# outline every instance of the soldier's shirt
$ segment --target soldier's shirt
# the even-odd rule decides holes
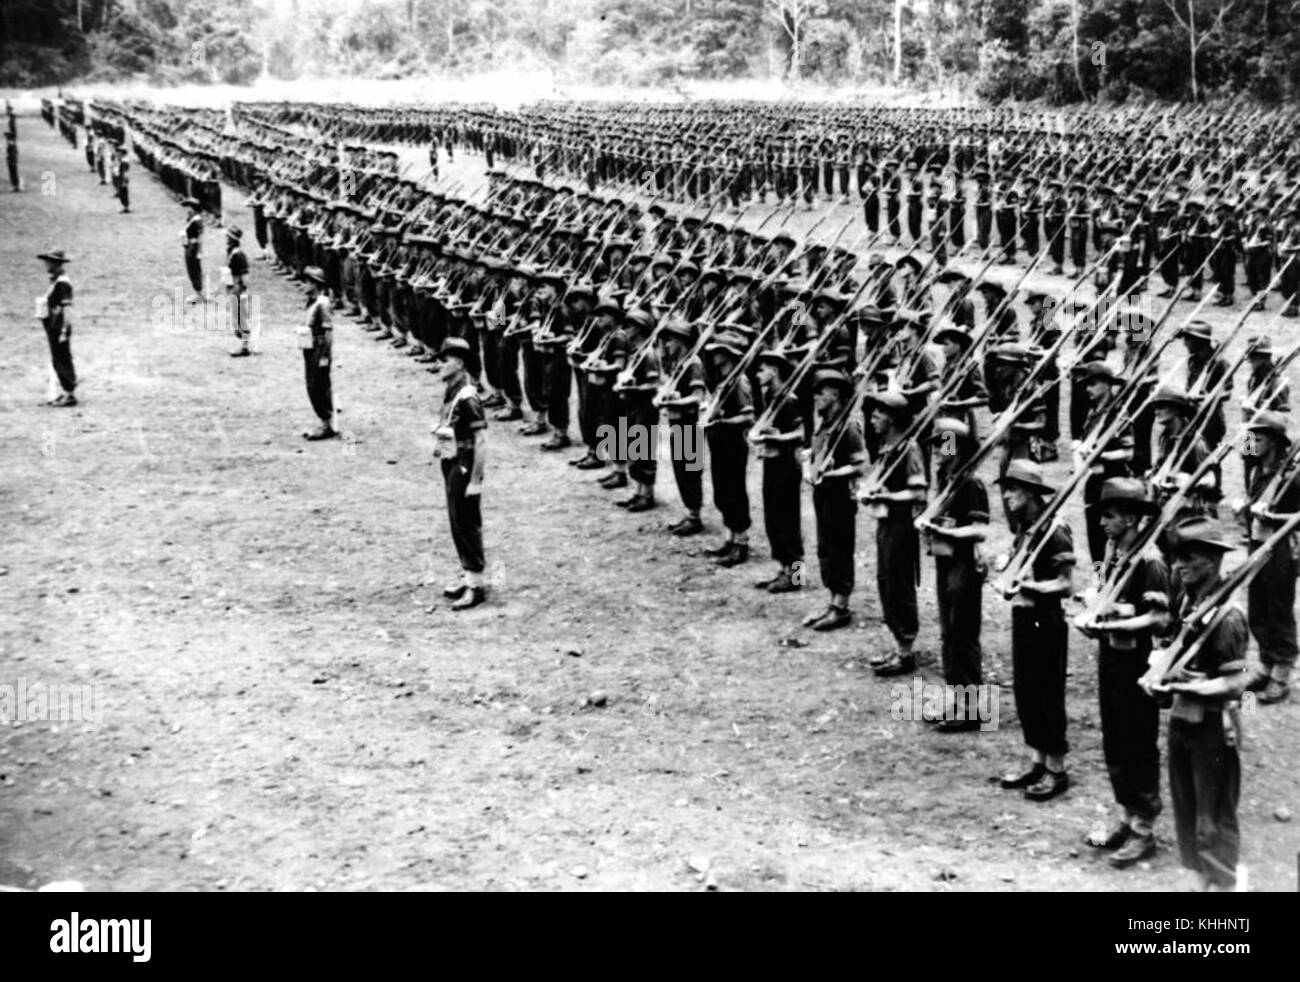
[[[916,358],[908,383],[911,389],[927,383],[940,381],[944,360],[942,353],[934,349],[932,345],[926,344]],[[931,398],[931,393],[907,396],[909,410],[914,416],[923,410]]]
[[[689,359],[684,367],[674,393],[675,398],[685,398],[697,393],[702,393],[707,390],[703,363],[697,355]],[[693,424],[697,421],[699,411],[698,404],[687,407],[669,407],[667,413],[669,423],[677,423]]]
[[[66,274],[60,273],[52,282],[46,296],[47,322],[53,328],[62,330],[64,324],[65,308],[73,303],[73,288]]]
[[[247,257],[242,248],[237,247],[230,252],[228,256],[228,267],[232,280],[237,280],[241,277],[246,277],[249,272],[249,265]]]
[[[1271,365],[1261,370],[1253,370],[1248,383],[1247,390],[1256,408],[1276,412],[1289,412],[1290,404],[1290,393],[1289,382],[1277,372],[1275,366]]]
[[[953,395],[953,402],[963,402],[971,399],[988,401],[989,396],[982,369],[978,362],[970,361],[965,366],[955,369],[962,372],[962,377]],[[977,408],[971,407],[961,411],[973,437],[977,435]]]
[[[1134,451],[1134,439],[1131,424],[1125,423],[1105,446],[1103,452]],[[1086,434],[1100,433],[1099,427],[1105,425],[1111,407],[1109,401],[1100,405],[1091,407],[1085,419],[1084,430]],[[1104,460],[1098,459],[1091,465],[1092,474],[1103,474],[1107,476],[1124,476],[1128,470],[1128,462],[1124,460]]]
[[[865,446],[861,423],[849,406],[841,412],[849,412],[850,416],[843,426],[837,425],[844,421],[842,415],[832,418],[820,417],[812,441],[812,460],[819,461],[823,459],[831,440],[842,430],[842,435],[835,444],[830,457],[825,463],[824,470],[833,470],[850,465],[861,466],[865,459]],[[848,478],[823,478],[822,484],[827,487],[836,484],[847,484]]]
[[[736,379],[718,407],[716,417],[720,419],[733,417],[752,412],[753,408],[753,399],[751,387],[749,380],[744,374],[740,374]],[[721,425],[740,426],[748,426],[748,423],[723,424]]]
[[[437,456],[448,457],[454,455],[460,466],[468,469],[473,463],[474,446],[477,432],[487,428],[486,416],[477,390],[466,374],[454,388],[449,387],[440,410],[439,425],[436,431],[439,437]]]
[[[1120,603],[1131,605],[1135,616],[1171,609],[1169,567],[1154,548],[1148,548],[1132,560],[1134,569],[1118,599]],[[1106,642],[1112,650],[1142,651],[1149,654],[1152,644],[1152,633],[1147,631],[1136,634],[1129,633],[1106,635]],[[1103,576],[1110,577],[1125,558],[1115,547],[1113,541],[1108,541],[1103,560]]]
[[[973,474],[961,478],[953,491],[950,501],[937,517],[951,519],[951,525],[957,527],[986,524],[990,521],[990,508],[988,492],[984,482]],[[973,561],[976,542],[963,540],[947,540],[951,546],[953,560]]]
[[[306,351],[323,345],[325,332],[332,328],[332,319],[329,301],[323,292],[313,301],[308,301],[305,323],[298,331],[300,346]]]
[[[1223,746],[1226,740],[1222,709],[1224,700],[1219,697],[1204,697],[1183,693],[1175,693],[1170,715],[1171,731],[1176,728],[1182,743],[1193,749],[1211,749]],[[1221,677],[1225,665],[1243,661],[1247,656],[1249,632],[1246,616],[1235,604],[1230,603],[1227,613],[1204,640],[1196,655],[1189,661],[1187,668],[1211,678]],[[1180,579],[1175,578],[1171,590],[1171,622],[1167,632],[1174,636],[1197,606],[1197,601],[1187,594]],[[1222,581],[1216,575],[1201,595],[1207,595],[1217,589]]]
[[[1044,546],[1039,552],[1032,566],[1031,578],[1036,581],[1047,581],[1069,575],[1073,569],[1076,561],[1070,528],[1054,520]],[[1050,596],[1017,594],[1012,606],[1035,607],[1040,615],[1060,615],[1062,598],[1058,596]],[[1013,550],[1020,547],[1028,529],[1023,527],[1016,535]]]
[[[888,469],[883,479],[883,486],[887,492],[923,491],[929,487],[924,458],[919,445],[915,440],[908,440],[901,446],[897,437],[892,443],[881,443],[876,455]],[[916,503],[912,502],[900,503],[892,502],[886,506],[889,517],[911,519]],[[903,455],[898,459],[897,454]]]
[[[1271,502],[1263,502],[1266,509],[1277,514],[1290,514],[1300,511],[1300,475],[1293,475],[1289,480],[1285,481]],[[1258,504],[1279,469],[1275,464],[1266,469],[1262,466],[1252,467],[1247,497],[1252,505]],[[1275,530],[1274,524],[1251,515],[1250,522],[1250,539],[1253,544],[1258,544],[1266,540]],[[1284,542],[1280,548],[1288,547]]]
[[[201,255],[201,244],[203,232],[203,221],[198,215],[186,222],[185,231],[185,254],[190,257],[197,258]]]
[[[803,418],[798,399],[789,397],[780,405],[773,416],[770,429],[774,433],[788,433],[803,430]],[[777,443],[763,442],[759,454],[762,458],[769,459],[784,456],[792,458],[798,454],[799,442],[795,441]],[[777,387],[771,387],[765,394],[768,404],[776,397]]]

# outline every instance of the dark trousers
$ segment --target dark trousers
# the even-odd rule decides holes
[[[1237,748],[1223,745],[1205,747],[1200,740],[1186,741],[1180,722],[1171,719],[1167,740],[1169,781],[1180,860],[1186,868],[1199,872],[1217,885],[1228,887],[1235,885],[1240,841],[1237,812],[1240,789],[1240,764]]]
[[[546,406],[548,421],[556,431],[563,432],[567,430],[570,420],[570,400],[572,369],[565,350],[561,347],[554,351],[541,354],[545,364]]]
[[[891,514],[877,522],[876,535],[877,565],[877,582],[885,624],[900,645],[910,645],[918,634],[917,575],[919,567],[919,541],[917,532],[911,522],[911,507],[906,505],[906,515]]]
[[[1044,222],[1045,232],[1048,238],[1048,251],[1054,266],[1059,267],[1063,266],[1065,255],[1066,238],[1064,225],[1055,221]]]
[[[702,448],[700,429],[694,420],[673,421],[670,427],[670,443],[673,473],[683,506],[689,513],[696,514],[701,510],[703,501],[703,479],[702,462],[698,455]]]
[[[1085,268],[1087,257],[1088,230],[1086,225],[1081,226],[1071,225],[1069,231],[1069,240],[1071,261],[1076,268],[1080,270]]]
[[[1297,624],[1295,616],[1296,580],[1297,570],[1290,542],[1286,540],[1275,548],[1264,566],[1248,586],[1248,618],[1250,629],[1258,644],[1261,663],[1267,668],[1295,666],[1297,658]],[[1252,550],[1261,544],[1252,541]]]
[[[314,349],[303,350],[307,393],[313,410],[324,425],[332,426],[333,409],[330,367],[320,367],[320,353]]]
[[[825,479],[813,489],[813,502],[817,528],[817,551],[822,582],[833,595],[849,596],[854,586],[854,561],[857,503],[850,492],[848,482],[842,478]]]
[[[547,356],[540,352],[531,344],[521,347],[522,358],[524,369],[524,391],[531,409],[540,416],[547,413],[548,409],[546,379],[547,381]]]
[[[802,477],[800,464],[794,453],[783,453],[764,459],[762,489],[765,529],[773,559],[787,567],[803,560],[804,552],[801,527],[801,485]]]
[[[993,214],[989,207],[976,206],[976,215],[977,244],[981,251],[985,251],[989,248]]]
[[[1040,252],[1039,219],[1039,213],[1026,212],[1022,214],[1021,231],[1021,238],[1026,250],[1031,256],[1035,256]]]
[[[579,398],[579,425],[582,439],[585,445],[594,450],[599,442],[598,430],[606,418],[606,403],[610,393],[608,385],[592,383],[586,375],[580,372],[578,376]]]
[[[480,495],[467,496],[464,492],[471,475],[457,458],[445,458],[441,462],[445,485],[447,509],[452,537],[462,568],[470,573],[481,573],[485,567],[482,533],[482,516]]]
[[[1158,271],[1163,281],[1169,289],[1177,289],[1180,274],[1179,251],[1176,243],[1172,246],[1161,250],[1158,260]]]
[[[629,459],[628,473],[631,480],[652,486],[655,482],[657,474],[657,447],[649,435],[655,433],[660,411],[654,406],[649,395],[638,394],[633,398],[626,401],[627,432],[632,446],[638,448],[637,459]],[[636,434],[639,430],[647,436],[643,439],[638,440],[631,434]]]
[[[1045,440],[1054,442],[1060,437],[1060,415],[1061,385],[1058,374],[1058,380],[1051,385],[1045,392],[1043,397],[1046,416],[1042,435]]]
[[[749,452],[749,445],[742,427],[730,425],[718,425],[707,430],[714,504],[722,515],[724,527],[736,534],[747,532],[751,525],[750,505],[746,483],[746,475]]]
[[[879,226],[880,210],[879,199],[875,193],[872,193],[863,198],[864,220],[870,232],[874,234],[878,231]]]
[[[607,427],[606,433],[615,435],[615,438],[607,441],[611,451],[610,460],[617,463],[627,463],[624,454],[625,448],[620,446],[616,435],[620,433],[620,426],[626,427],[627,408],[623,397],[611,389],[607,389],[600,426]]]
[[[1092,474],[1085,480],[1084,489],[1085,522],[1090,555],[1093,564],[1101,561],[1104,556],[1106,541],[1106,536],[1101,524],[1100,510],[1096,505],[1100,498],[1101,490],[1106,478],[1106,474]]]
[[[1011,260],[1015,259],[1017,249],[1016,242],[1016,214],[1014,210],[999,210],[996,217],[1000,244],[1004,259]]]
[[[1099,674],[1098,691],[1104,757],[1116,802],[1127,811],[1152,822],[1161,811],[1158,738],[1159,722],[1159,706],[1138,686],[1137,681],[1146,670],[1149,648],[1143,647],[1117,651],[1103,640],[1098,657]]]
[[[1060,756],[1068,752],[1065,691],[1068,644],[1067,625],[1059,607],[1042,609],[1037,604],[1023,605],[1012,606],[1012,638],[1013,692],[1025,742],[1031,748],[1046,755]]]
[[[1272,275],[1271,254],[1265,249],[1253,249],[1246,252],[1244,264],[1247,286],[1252,296],[1264,290],[1268,285]]]
[[[1070,385],[1070,436],[1074,439],[1082,440],[1086,434],[1085,427],[1088,411],[1088,400],[1085,383],[1080,376],[1073,376]]]
[[[497,335],[500,339],[497,345],[498,363],[498,378],[500,390],[510,404],[517,406],[521,405],[523,398],[519,377],[519,344],[517,338],[507,338],[503,335]]]
[[[70,346],[70,336],[66,342],[60,339],[60,328],[51,323],[48,317],[43,323],[51,355],[52,364],[60,386],[65,393],[73,393],[76,387],[76,376]]]
[[[1216,286],[1222,297],[1227,298],[1232,298],[1235,291],[1236,267],[1236,259],[1233,252],[1224,248],[1220,248],[1215,252],[1211,263]]]
[[[203,293],[203,287],[201,261],[199,257],[185,254],[185,265],[187,274],[192,287],[196,293]]]
[[[954,203],[950,205],[949,218],[949,225],[952,244],[958,249],[964,248],[966,240],[966,232],[965,223],[966,219],[964,202],[960,204]]]
[[[982,580],[976,572],[972,556],[936,557],[936,586],[941,638],[941,655],[945,682],[951,686],[982,685],[982,650],[980,638],[982,617]]]

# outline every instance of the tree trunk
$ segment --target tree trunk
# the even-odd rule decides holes
[[[1079,0],[1071,0],[1072,51],[1075,77],[1080,96],[1088,102],[1088,95],[1084,84],[1080,67],[1079,40]]]
[[[901,47],[901,31],[903,6],[904,0],[895,0],[894,7],[894,56],[893,79],[895,84],[899,83],[901,79],[902,60]]]
[[[1187,0],[1189,18],[1188,25],[1190,56],[1190,80],[1193,103],[1199,102],[1197,80],[1197,68],[1196,64],[1198,47],[1196,40],[1195,27],[1195,15],[1193,0]]]
[[[789,80],[794,81],[799,81],[801,77],[801,62],[802,54],[800,42],[800,14],[797,8],[787,14],[787,22],[791,40],[791,51],[789,73]]]

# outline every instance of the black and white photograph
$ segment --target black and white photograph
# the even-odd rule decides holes
[[[1093,938],[1102,954],[1175,933],[1218,966],[1261,946],[1222,899],[1211,931],[1138,894],[1293,893],[1300,887],[1300,692],[1295,690],[1300,529],[1300,3],[1281,0],[0,0],[0,80],[7,169],[0,199],[0,890],[15,909],[56,892],[67,910],[32,944],[54,953],[143,952],[149,942],[90,918],[113,894],[768,893],[1107,895],[1118,926]]]

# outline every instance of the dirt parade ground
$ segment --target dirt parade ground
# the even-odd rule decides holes
[[[299,434],[313,423],[293,330],[303,318],[303,292],[255,257],[251,277],[258,355],[237,360],[219,306],[188,303],[179,206],[144,169],[134,170],[130,215],[60,136],[32,115],[20,119],[24,194],[0,193],[3,466],[0,470],[0,684],[93,692],[95,721],[12,720],[0,727],[0,884],[28,888],[69,879],[99,890],[784,889],[1135,891],[1185,889],[1166,798],[1155,859],[1122,872],[1080,841],[1112,812],[1096,695],[1096,645],[1072,631],[1068,696],[1071,791],[1042,805],[998,789],[996,776],[1026,760],[1011,690],[1008,604],[986,589],[983,628],[986,681],[1000,685],[995,724],[984,733],[942,734],[898,709],[920,683],[940,683],[932,561],[924,561],[918,677],[874,678],[866,660],[888,642],[876,592],[871,519],[860,513],[853,629],[818,635],[798,625],[824,598],[813,568],[806,592],[773,597],[752,587],[773,569],[760,534],[748,565],[721,570],[701,554],[714,538],[674,539],[664,527],[681,516],[669,468],[661,465],[657,510],[627,515],[565,453],[543,454],[511,424],[491,424],[484,503],[490,603],[453,614],[441,590],[458,572],[430,430],[442,388],[431,373],[336,315],[333,377],[345,440],[306,444]],[[1248,708],[1242,760],[1242,857],[1251,890],[1294,890],[1300,841],[1299,701]],[[71,255],[79,406],[49,409],[50,358],[34,305],[48,287],[37,253],[54,247]],[[481,181],[483,159],[458,155],[449,180]],[[252,215],[227,186],[226,217],[251,233]],[[203,248],[214,297],[220,236],[210,227]],[[758,466],[748,471],[756,532],[762,528]],[[803,536],[815,567],[815,528],[806,494]],[[1006,525],[995,501],[993,552],[1006,545]],[[1240,461],[1228,464],[1228,498],[1241,490]],[[1300,339],[1290,320],[1274,337],[1284,350]],[[1207,315],[1222,333],[1232,314]],[[1069,513],[1082,543],[1079,503]]]

